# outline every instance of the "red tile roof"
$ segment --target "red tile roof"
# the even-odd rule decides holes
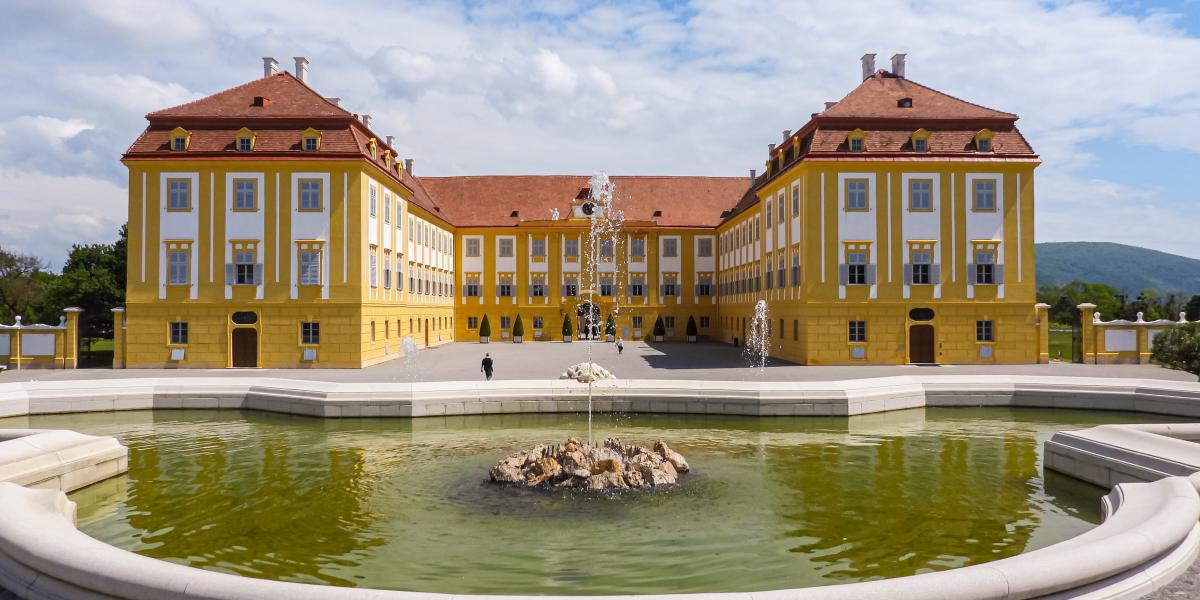
[[[831,118],[888,118],[930,120],[963,119],[993,119],[1006,120],[1017,119],[1015,114],[998,111],[968,102],[884,71],[880,70],[863,82],[832,107],[822,112],[817,116]],[[912,101],[911,107],[903,108],[899,106],[899,101],[906,98]]]
[[[851,153],[858,156],[868,156],[872,153],[883,152],[915,152],[911,144],[911,136],[918,127],[906,129],[866,129],[866,153]],[[940,130],[930,130],[928,154],[951,153],[969,153],[976,154],[974,137],[979,129],[962,129]],[[847,136],[854,128],[819,128],[814,133],[808,153],[833,152],[849,152]],[[1015,128],[993,131],[992,151],[979,156],[992,156],[1008,154],[1032,154],[1033,150]]]
[[[260,78],[197,100],[174,107],[149,113],[146,117],[153,122],[159,120],[172,120],[179,121],[191,118],[295,118],[350,117],[351,113],[339,107],[287,72],[282,72],[271,76]],[[268,99],[264,106],[254,106],[255,96]]]
[[[590,176],[464,176],[460,177],[421,177],[420,181],[446,213],[452,223],[459,227],[513,226],[525,221],[544,221],[550,219],[550,209],[557,208],[563,220],[570,216],[572,202],[588,184]],[[612,180],[619,192],[613,205],[624,212],[626,221],[653,221],[663,227],[713,227],[720,223],[722,213],[737,203],[749,187],[750,179],[742,177],[707,177],[613,176]],[[661,216],[654,216],[655,211],[661,211]]]

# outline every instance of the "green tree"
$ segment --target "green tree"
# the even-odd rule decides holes
[[[564,314],[563,319],[562,330],[562,334],[565,340],[573,335],[573,325],[569,315]]]
[[[523,337],[524,333],[524,329],[523,322],[520,315],[517,315],[512,329],[512,334],[514,338]]]
[[[1191,297],[1186,304],[1184,310],[1186,314],[1186,318],[1190,321],[1200,320],[1200,294],[1196,294]]]
[[[686,335],[690,337],[694,337],[698,336],[698,330],[696,322],[694,316],[689,316],[688,321],[686,327]]]
[[[653,333],[654,336],[665,336],[665,327],[664,322],[661,316],[658,316],[654,324]]]
[[[616,328],[614,316],[610,313],[607,318],[605,326],[605,335],[615,335],[616,331]]]
[[[486,313],[482,318],[479,330],[479,336],[482,338],[490,338],[491,331],[490,324]]]
[[[1169,368],[1185,371],[1200,377],[1200,323],[1190,323],[1173,327],[1155,336],[1152,348],[1152,359]]]
[[[127,226],[123,225],[119,231],[118,240],[111,244],[73,245],[61,275],[49,282],[40,316],[43,320],[55,319],[67,306],[75,306],[83,309],[81,316],[81,335],[85,338],[111,338],[113,334],[113,321],[111,309],[123,305],[125,299]]]
[[[1133,302],[1129,303],[1121,317],[1131,320],[1136,319],[1137,313],[1141,312],[1145,320],[1149,321],[1159,319],[1163,317],[1162,305],[1162,297],[1158,290],[1151,288],[1147,288],[1142,291]]]
[[[1124,315],[1125,309],[1121,294],[1115,287],[1106,284],[1090,283],[1076,280],[1062,286],[1044,285],[1039,287],[1037,294],[1038,301],[1050,305],[1049,316],[1052,322],[1062,324],[1070,324],[1074,320],[1076,307],[1084,302],[1095,304],[1099,313],[1106,318],[1117,318]]]
[[[21,315],[27,322],[31,322],[42,316],[41,305],[44,299],[46,282],[53,279],[52,274],[47,273],[45,263],[37,257],[6,250],[0,247],[0,323],[12,324],[16,316]]]

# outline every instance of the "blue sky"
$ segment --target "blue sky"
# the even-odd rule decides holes
[[[1200,2],[1090,2],[1022,0],[959,0],[610,2],[342,2],[263,0],[252,3],[152,0],[109,0],[89,3],[48,0],[0,5],[0,134],[0,246],[37,254],[58,267],[72,243],[110,241],[126,214],[125,172],[118,158],[145,125],[144,114],[236,85],[261,75],[261,56],[274,56],[290,70],[293,55],[310,58],[312,85],[356,112],[372,114],[379,133],[395,135],[402,154],[415,158],[417,175],[590,173],[743,175],[760,165],[783,129],[797,129],[825,101],[839,99],[859,82],[859,56],[874,51],[882,67],[894,52],[907,52],[909,78],[981,104],[1022,115],[1018,125],[1044,159],[1037,178],[1038,241],[1105,240],[1134,244],[1200,258],[1200,146],[1193,142],[1200,118]]]

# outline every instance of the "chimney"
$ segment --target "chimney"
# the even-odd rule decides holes
[[[340,106],[340,97],[327,97],[326,100],[330,102],[336,106]]]
[[[792,136],[792,130],[786,130],[786,129],[782,131],[783,140],[784,139],[785,141]]]
[[[371,115],[367,114],[360,115],[360,119],[363,125],[368,128],[370,127]]]
[[[863,55],[861,59],[862,65],[862,78],[864,81],[872,76],[875,71],[875,53],[868,53]]]
[[[391,135],[387,135],[389,136],[386,136],[386,145],[389,149],[393,147],[395,138]]]
[[[905,62],[906,54],[899,53],[893,55],[891,58],[891,71],[893,75],[903,78],[905,77]]]
[[[269,77],[279,72],[279,64],[277,60],[272,57],[262,57],[263,63],[264,77]]]
[[[768,143],[769,153],[773,152],[776,148],[776,144],[774,143],[770,143],[769,145]]]
[[[412,175],[413,173],[413,167],[414,159],[410,158],[404,159],[405,171]]]
[[[836,106],[837,102],[830,102],[828,101],[824,103],[825,109],[826,110],[828,110]]]
[[[295,65],[295,76],[303,83],[308,84],[309,61],[304,56],[294,57]]]
[[[752,183],[756,180],[757,174],[757,173],[756,169],[750,169],[749,171],[750,179]]]

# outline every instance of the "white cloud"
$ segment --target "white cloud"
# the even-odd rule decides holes
[[[120,225],[126,221],[127,191],[113,182],[85,176],[70,175],[60,176],[5,168],[0,170],[0,196],[5,210],[0,210],[0,229],[4,247],[35,255],[51,262],[54,268],[60,269],[72,244],[107,243],[115,241]]]

